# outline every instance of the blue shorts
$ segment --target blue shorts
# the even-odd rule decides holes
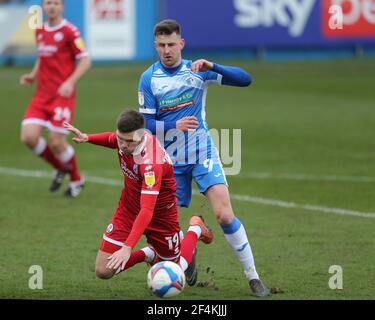
[[[200,164],[193,164],[178,166],[174,166],[174,176],[176,181],[177,187],[176,193],[177,199],[177,205],[188,208],[191,201],[192,193],[192,179],[194,178],[200,192],[203,193],[210,187],[214,185],[221,184],[227,185],[227,183],[224,170],[220,162],[215,161],[210,163],[209,165]]]

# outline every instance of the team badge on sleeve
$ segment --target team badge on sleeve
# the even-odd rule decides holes
[[[107,233],[111,233],[112,232],[114,227],[112,223],[110,223],[107,228],[106,231]]]
[[[152,188],[155,184],[155,173],[152,171],[148,172],[146,172],[144,173],[145,181],[146,185],[150,188]]]
[[[139,91],[138,94],[138,102],[140,106],[144,106],[144,92]]]
[[[75,45],[77,49],[82,50],[85,48],[84,42],[82,38],[78,38],[74,40]]]

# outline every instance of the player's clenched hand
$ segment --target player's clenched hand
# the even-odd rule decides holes
[[[88,137],[87,134],[81,132],[81,131],[70,124],[64,121],[63,126],[65,128],[72,133],[73,133],[74,136],[72,140],[76,142],[77,143],[83,143],[88,141]]]
[[[121,249],[115,252],[110,256],[107,258],[109,261],[106,266],[107,268],[117,270],[121,265],[121,270],[124,270],[126,264],[130,257],[132,249],[128,246],[123,246]]]
[[[74,89],[74,85],[72,81],[68,80],[61,84],[61,85],[58,90],[58,94],[63,97],[65,98],[69,98],[73,93]]]
[[[31,86],[35,79],[35,77],[30,74],[25,74],[21,76],[19,81],[21,85],[26,86]]]
[[[178,130],[185,131],[197,129],[199,124],[197,118],[194,116],[189,116],[181,119],[176,122],[176,127]]]
[[[199,59],[192,63],[191,67],[191,71],[196,72],[205,72],[212,69],[213,67],[213,63],[204,59]]]

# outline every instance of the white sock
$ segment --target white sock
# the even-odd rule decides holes
[[[184,237],[184,233],[181,229],[179,233],[180,237],[180,243],[183,239]]]
[[[33,152],[34,154],[38,156],[42,153],[43,153],[46,148],[47,144],[46,140],[42,137],[39,137],[39,139],[37,145],[34,147]]]
[[[188,231],[192,231],[193,232],[197,235],[198,239],[200,238],[201,234],[201,228],[199,226],[195,225],[194,226],[190,226],[188,230]]]
[[[155,251],[149,247],[145,247],[145,248],[140,249],[145,253],[146,257],[144,261],[148,263],[151,263],[154,259],[155,255]]]
[[[232,249],[236,254],[242,265],[243,270],[248,280],[255,279],[259,279],[259,276],[256,271],[254,260],[250,244],[247,237],[246,232],[243,226],[239,220],[235,217],[229,225],[221,226],[224,232],[225,237]]]
[[[188,269],[188,264],[186,260],[181,255],[180,257],[179,264],[182,270],[185,271],[186,271],[187,267]]]
[[[72,188],[75,188],[82,185],[83,183],[84,185],[85,180],[82,176],[81,179],[79,181],[75,181],[69,182],[69,186]]]
[[[73,157],[75,153],[75,152],[72,146],[70,145],[69,144],[65,151],[62,152],[58,157],[61,162],[66,163],[70,161]]]

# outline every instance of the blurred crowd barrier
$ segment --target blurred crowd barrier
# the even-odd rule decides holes
[[[65,0],[65,17],[77,26],[81,31],[94,62],[128,61],[153,59],[155,56],[152,33],[154,24],[161,19],[168,18],[176,19],[182,26],[182,34],[186,41],[186,51],[192,54],[213,53],[232,56],[240,54],[261,58],[271,56],[275,53],[287,58],[314,54],[321,56],[334,52],[350,55],[371,54],[375,52],[375,0],[199,0]],[[0,63],[20,63],[29,61],[36,53],[33,26],[37,17],[37,6],[41,5],[41,0],[0,0]]]

